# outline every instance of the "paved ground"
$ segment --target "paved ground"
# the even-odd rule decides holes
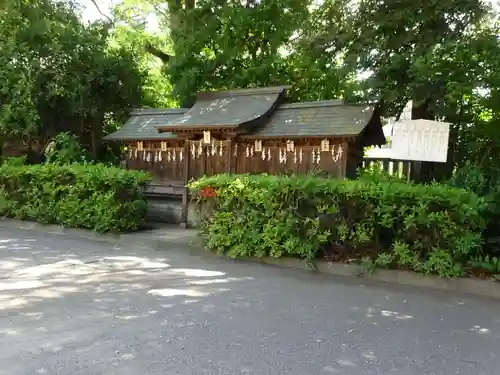
[[[198,258],[174,252],[159,252],[122,248],[90,241],[29,231],[0,231],[0,375],[62,374],[106,374],[127,375],[168,374],[219,375],[233,374],[360,375],[390,375],[457,374],[498,375],[500,366],[500,303],[489,300],[383,285],[366,285],[296,271],[208,258]]]

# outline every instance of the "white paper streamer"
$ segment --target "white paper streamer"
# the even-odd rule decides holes
[[[335,163],[336,162],[342,157],[343,151],[343,147],[340,145],[339,144],[338,150],[334,158]]]
[[[199,144],[197,156],[200,157],[202,155],[203,151],[202,145],[200,140]]]

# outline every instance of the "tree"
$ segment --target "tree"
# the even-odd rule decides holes
[[[462,136],[465,127],[475,127],[479,125],[477,113],[471,116],[471,103],[484,102],[478,95],[478,90],[492,84],[497,79],[490,73],[498,59],[494,57],[499,47],[492,21],[491,13],[480,0],[416,1],[390,1],[364,0],[357,5],[350,0],[326,0],[320,8],[320,26],[312,40],[315,52],[331,59],[342,59],[346,75],[354,73],[368,76],[362,82],[362,93],[365,98],[379,98],[384,105],[387,114],[398,114],[409,99],[413,101],[413,118],[443,119],[453,122],[451,145],[455,146],[459,139],[471,138]],[[452,147],[448,165],[440,172],[436,164],[425,163],[422,169],[423,180],[451,173],[454,162],[461,158],[456,154],[458,148]],[[474,111],[479,109],[474,104]]]
[[[321,2],[302,0],[232,0],[226,1],[214,0],[184,1],[172,0],[124,0],[115,14],[115,39],[135,51],[142,61],[148,61],[143,52],[152,53],[164,63],[163,87],[156,81],[145,86],[150,98],[157,97],[163,91],[171,91],[185,107],[192,103],[192,94],[200,90],[218,90],[292,83],[291,100],[308,100],[342,98],[351,101],[381,101],[387,115],[397,115],[409,99],[413,101],[415,118],[443,119],[452,123],[449,162],[445,167],[427,164],[422,168],[428,177],[448,176],[453,167],[468,160],[482,166],[498,164],[493,156],[500,151],[500,135],[498,129],[500,66],[497,16],[479,0],[410,1],[406,0],[325,0]],[[159,28],[155,33],[145,32],[151,13],[158,19]]]
[[[145,50],[159,58],[166,65],[164,74],[172,83],[175,95],[185,107],[192,104],[192,94],[200,90],[219,90],[243,87],[266,86],[280,84],[293,84],[289,94],[293,100],[331,99],[351,94],[357,86],[352,76],[346,77],[341,75],[339,61],[330,61],[327,56],[312,53],[310,43],[300,43],[305,35],[312,36],[315,28],[322,27],[312,5],[315,1],[305,0],[224,1],[216,0],[185,1],[165,0],[124,0],[115,11],[115,22],[124,21]],[[154,35],[143,32],[153,15],[158,24]]]
[[[72,3],[64,1],[40,0],[29,1],[5,0],[0,7],[0,63],[3,68],[0,74],[0,137],[24,137],[30,139],[35,136],[45,141],[59,132],[68,131],[81,137],[82,141],[91,148],[96,158],[102,143],[102,125],[105,118],[116,118],[123,117],[128,108],[142,105],[144,73],[137,64],[134,52],[125,48],[108,48],[109,24],[100,22],[85,26],[80,22],[76,9]]]
[[[169,56],[165,51],[171,53],[172,45],[170,38],[162,29],[152,30],[148,27],[150,22],[156,23],[157,19],[154,8],[149,3],[142,1],[129,0],[116,5],[113,10],[113,27],[110,33],[110,45],[115,48],[124,47],[135,52],[138,65],[146,74],[143,86],[144,96],[143,107],[173,107],[177,105],[172,93],[172,85],[168,76],[165,72],[163,60],[159,57]]]
[[[192,105],[192,94],[200,90],[214,90],[263,86],[292,83],[290,50],[292,38],[308,19],[308,7],[311,0],[265,0],[261,1],[249,0],[245,2],[238,0],[221,1],[217,0],[183,1],[170,0],[153,4],[163,25],[168,25],[172,42],[172,56],[154,48],[149,49],[167,64],[167,73],[174,85],[175,93],[183,105]]]

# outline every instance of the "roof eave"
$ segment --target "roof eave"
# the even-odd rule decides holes
[[[211,131],[221,129],[225,130],[230,129],[236,129],[242,125],[238,124],[232,125],[225,124],[225,125],[221,124],[215,125],[205,125],[199,124],[197,125],[179,126],[175,125],[157,126],[156,128],[159,133],[171,132],[184,131],[182,132],[189,131],[196,132],[207,131]]]
[[[111,138],[103,139],[103,141],[109,142],[113,142],[138,141],[162,141],[175,140],[179,138],[175,137],[164,138],[152,137],[143,137],[137,136],[137,137],[117,138]]]
[[[318,135],[269,135],[247,134],[239,137],[245,139],[250,139],[261,140],[270,139],[274,140],[283,139],[331,139],[337,138],[348,139],[353,139],[358,138],[359,134],[340,135],[336,134]]]

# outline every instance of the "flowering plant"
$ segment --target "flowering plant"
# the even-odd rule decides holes
[[[200,190],[200,195],[204,197],[217,197],[216,190],[210,187],[205,187]]]

